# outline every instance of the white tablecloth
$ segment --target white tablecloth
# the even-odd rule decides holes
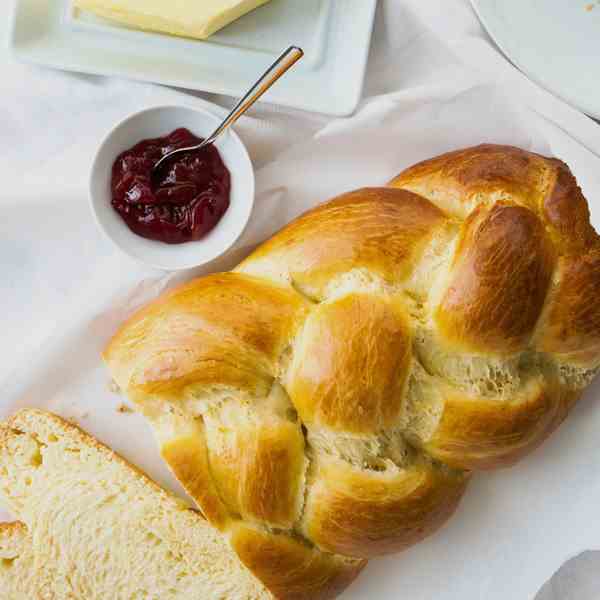
[[[176,91],[157,86],[53,71],[15,63],[4,53],[0,55],[0,209],[0,292],[2,296],[0,351],[0,385],[9,383],[44,343],[69,323],[64,317],[87,309],[91,315],[102,306],[102,299],[117,290],[139,296],[164,286],[165,278],[124,258],[96,231],[88,210],[86,195],[89,164],[100,138],[116,120],[145,105],[175,101],[212,102],[211,111],[231,104],[231,99]],[[354,117],[336,120],[262,104],[236,127],[248,146],[257,171],[258,198],[269,210],[254,216],[251,242],[271,231],[274,222],[284,222],[298,211],[284,204],[281,188],[292,186],[298,203],[315,195],[315,201],[359,185],[380,183],[394,174],[395,162],[377,161],[377,140],[369,136],[370,128],[388,118],[390,135],[395,135],[402,146],[402,132],[410,129],[413,116],[430,104],[434,108],[444,101],[452,112],[465,101],[478,102],[478,87],[493,83],[519,106],[526,121],[539,131],[554,154],[568,161],[592,203],[600,201],[600,127],[590,119],[533,85],[502,57],[482,29],[467,0],[380,0],[363,101]],[[558,578],[545,586],[538,600],[597,600],[600,583],[600,559],[591,552],[565,567]],[[424,148],[436,147],[435,137],[440,137],[439,152],[451,145],[453,130],[433,127],[423,132]],[[338,172],[329,185],[318,169],[319,156],[329,156],[327,168]],[[349,145],[362,144],[367,159],[363,165],[355,151],[339,152],[341,138]],[[470,113],[463,111],[454,126],[469,128]],[[481,135],[497,129],[498,123],[481,123]],[[600,205],[593,210],[596,226],[600,218]],[[6,19],[0,19],[0,34],[5,35]],[[335,144],[337,151],[332,159],[328,144]],[[495,119],[494,106],[489,108],[489,119]],[[340,172],[347,173],[341,186]]]

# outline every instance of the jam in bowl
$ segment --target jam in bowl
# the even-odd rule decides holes
[[[165,151],[209,136],[221,122],[221,118],[199,107],[180,105],[168,105],[141,109],[115,125],[100,144],[93,162],[89,182],[92,213],[101,231],[125,254],[150,267],[172,271],[194,268],[211,262],[216,270],[222,266],[212,262],[228,252],[245,229],[253,210],[255,184],[253,168],[245,146],[234,130],[230,129],[215,142],[209,152],[177,154],[152,175],[152,168]]]
[[[170,244],[177,244],[201,239],[216,226],[230,206],[231,176],[217,148],[211,144],[199,150],[174,156],[153,173],[153,168],[160,158],[175,149],[197,145],[203,141],[185,128],[178,128],[168,135],[162,137],[142,140],[118,156],[112,167],[111,186],[111,204],[133,233],[146,238]]]

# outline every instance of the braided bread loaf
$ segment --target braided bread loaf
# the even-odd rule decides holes
[[[409,169],[383,188],[363,189],[341,196],[306,213],[260,247],[234,271],[199,279],[168,293],[132,317],[113,338],[104,355],[115,380],[153,424],[165,460],[211,522],[227,535],[241,559],[279,599],[330,598],[351,581],[369,557],[400,550],[434,532],[456,508],[472,471],[510,465],[536,446],[559,424],[600,365],[600,239],[591,226],[587,204],[566,164],[510,147],[487,145],[447,154]]]

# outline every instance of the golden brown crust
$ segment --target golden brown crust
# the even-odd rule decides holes
[[[369,558],[402,550],[420,541],[436,531],[454,512],[467,484],[468,478],[464,473],[449,471],[426,461],[420,461],[405,469],[400,468],[384,473],[364,471],[341,461],[322,460],[308,495],[305,517],[305,528],[309,537],[324,550],[350,556]]]
[[[548,191],[554,183],[556,166],[549,159],[514,147],[488,144],[450,152],[418,164],[406,170],[390,183],[391,187],[409,190],[421,195],[452,215],[465,218],[480,204],[503,200],[538,211]]]
[[[586,201],[567,167],[559,161],[507,146],[484,145],[452,152],[409,168],[384,188],[366,188],[335,198],[298,218],[251,254],[233,273],[209,277],[184,286],[133,317],[116,336],[104,355],[116,380],[157,426],[174,409],[184,424],[197,423],[200,433],[163,433],[163,454],[212,523],[231,532],[243,559],[270,588],[294,598],[330,596],[338,585],[343,555],[367,557],[404,548],[436,530],[456,508],[468,477],[458,469],[487,469],[511,464],[535,448],[562,420],[600,366],[600,240],[590,225]],[[265,534],[266,529],[282,530],[281,535]]]
[[[584,255],[569,255],[562,258],[558,266],[559,278],[548,307],[547,316],[539,333],[539,343],[545,352],[559,354],[578,363],[597,363],[600,352],[600,302],[594,300],[600,289],[600,242]]]
[[[231,543],[245,566],[258,577],[278,600],[328,600],[336,597],[355,579],[367,563],[363,560],[346,559],[320,552],[288,536],[275,534],[260,530],[238,523],[231,530]]]
[[[468,218],[459,242],[449,283],[437,313],[437,320],[441,334],[465,350],[498,353],[511,353],[524,350],[527,346],[543,307],[549,287],[554,263],[553,252],[546,238],[544,229],[538,218],[529,209],[497,203],[487,210],[478,207]]]
[[[447,220],[443,213],[431,203],[407,191],[382,188],[364,188],[341,196],[317,207],[294,221],[261,246],[238,267],[238,271],[258,274],[271,271],[281,273],[315,297],[322,298],[327,284],[336,276],[352,269],[366,269],[387,281],[397,281],[409,275],[413,261],[420,255],[420,248]]]
[[[209,441],[211,473],[219,488],[220,494],[232,512],[249,521],[266,522],[270,527],[291,528],[299,516],[299,497],[301,493],[305,467],[304,448],[304,438],[298,425],[289,421],[273,419],[259,424],[249,423],[235,431],[228,430],[216,432],[217,440]]]
[[[438,427],[425,445],[426,450],[437,459],[457,468],[472,469],[488,469],[512,465],[546,438],[560,421],[564,410],[563,400],[558,382],[554,381],[550,387],[540,377],[529,381],[519,396],[502,400],[490,398],[469,397],[457,390],[447,390],[445,405]]]
[[[221,500],[210,472],[205,441],[199,437],[190,435],[176,438],[164,442],[161,447],[161,455],[167,463],[175,476],[182,484],[191,497],[197,502],[203,513],[210,523],[222,531],[226,528],[229,518],[227,509]]]
[[[410,361],[411,340],[407,320],[403,310],[388,299],[366,294],[351,294],[316,308],[307,321],[289,378],[288,392],[305,425],[320,425],[329,429],[354,433],[375,433],[379,430],[393,425],[399,414]]]
[[[588,205],[573,175],[565,163],[558,160],[548,160],[554,171],[554,180],[544,201],[542,215],[549,226],[555,240],[561,247],[563,252],[576,253],[598,243],[598,236],[591,225]]]
[[[181,286],[155,301],[132,317],[110,342],[103,355],[121,389],[136,389],[145,394],[177,395],[190,383],[210,386],[218,383],[254,391],[261,385],[261,381],[276,375],[276,362],[302,318],[306,304],[299,295],[278,285],[269,284],[250,276],[234,273],[225,273],[198,279]]]

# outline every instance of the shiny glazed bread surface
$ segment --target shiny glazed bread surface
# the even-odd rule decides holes
[[[560,422],[594,376],[600,363],[600,240],[590,224],[587,203],[565,163],[510,147],[485,145],[444,155],[409,168],[386,187],[357,190],[321,205],[303,215],[261,246],[233,272],[208,276],[171,291],[133,316],[113,338],[104,355],[115,380],[152,423],[166,461],[210,521],[228,536],[243,561],[278,598],[332,598],[348,584],[370,557],[401,550],[433,533],[455,510],[472,471],[510,465],[537,446]]]

